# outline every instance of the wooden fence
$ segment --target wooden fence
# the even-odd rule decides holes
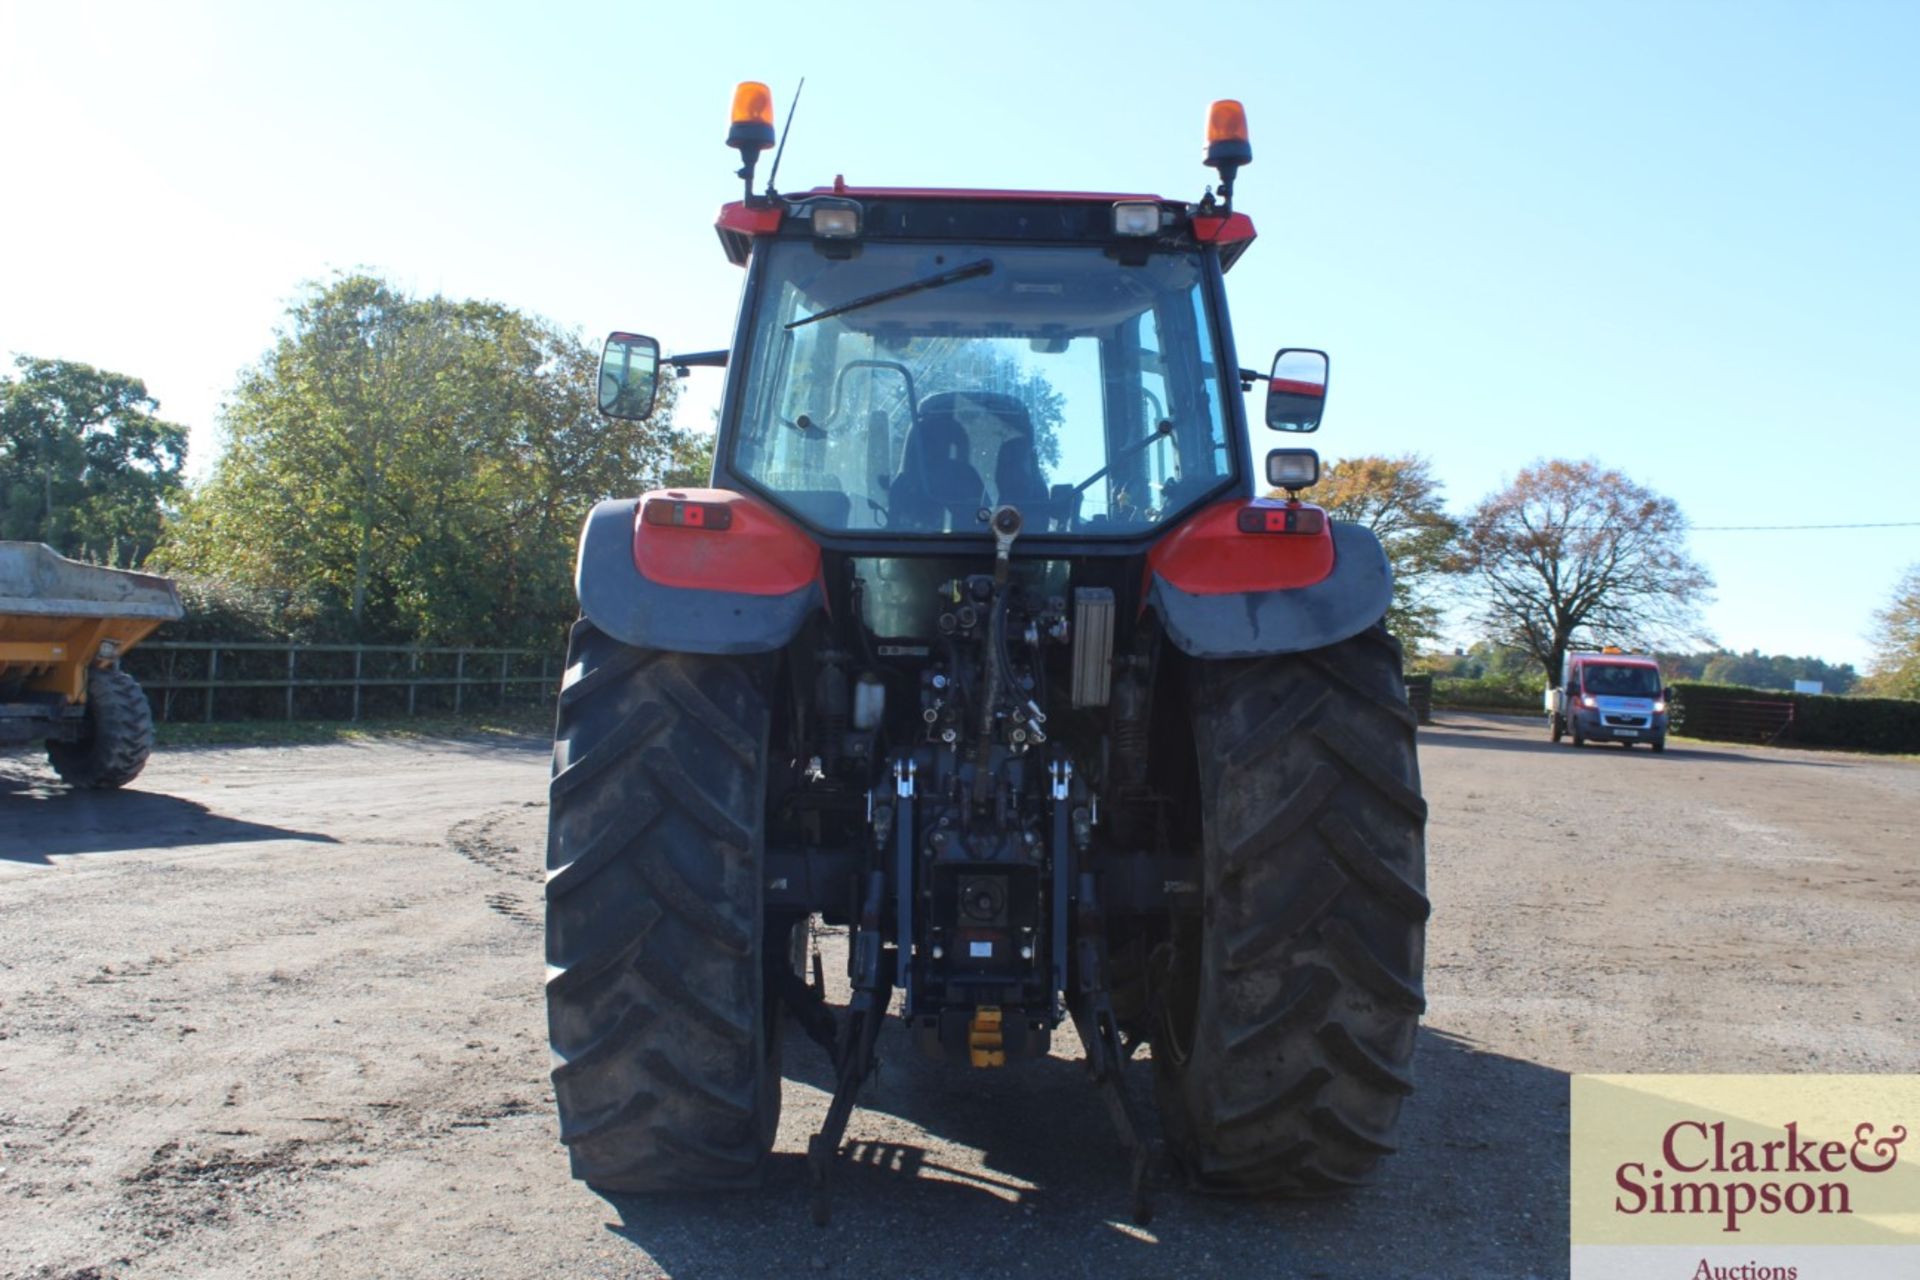
[[[544,703],[553,697],[563,659],[551,652],[529,649],[253,642],[158,641],[144,644],[127,654],[123,664],[148,693],[156,719],[362,718],[363,714],[407,716]]]

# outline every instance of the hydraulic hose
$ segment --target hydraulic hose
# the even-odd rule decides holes
[[[986,682],[980,701],[975,752],[975,801],[983,804],[991,791],[991,757],[994,714],[1003,684],[1011,682],[1011,671],[1003,668],[1006,620],[1010,590],[1005,584],[996,584],[989,616],[989,629],[986,657]]]

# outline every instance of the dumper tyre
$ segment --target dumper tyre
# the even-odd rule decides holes
[[[46,747],[51,765],[60,778],[74,788],[109,789],[125,786],[141,773],[155,744],[151,707],[143,690],[133,678],[117,668],[94,667],[87,674],[86,737],[74,742],[49,741]]]
[[[1390,1151],[1402,1101],[1413,1089],[1411,1066],[1423,997],[1426,814],[1416,758],[1416,719],[1405,698],[1399,645],[1377,628],[1340,644],[1301,654],[1194,664],[1190,689],[1201,800],[1204,896],[1201,917],[1176,926],[1174,941],[1158,950],[1153,977],[1160,1020],[1153,1041],[1157,1099],[1168,1143],[1198,1190],[1235,1195],[1319,1195],[1361,1184]]]
[[[763,830],[771,671],[769,659],[660,652],[625,646],[584,619],[573,628],[557,713],[550,801],[546,927],[547,1005],[554,1091],[573,1176],[602,1191],[698,1190],[755,1185],[775,1134],[780,1108],[780,1025],[763,974]]]

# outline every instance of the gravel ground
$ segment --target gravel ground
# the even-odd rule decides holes
[[[801,1186],[801,1151],[826,1108],[824,1060],[799,1036],[789,1041],[785,1120],[766,1189],[727,1197],[601,1197],[568,1180],[546,1081],[539,928],[546,744],[523,739],[163,751],[130,792],[70,795],[30,756],[0,758],[0,1274],[44,1280],[117,1277],[324,1276],[1197,1275],[1548,1277],[1566,1272],[1566,1073],[1578,1071],[1910,1071],[1920,1050],[1920,765],[1860,757],[1677,744],[1666,753],[1548,746],[1537,721],[1445,714],[1421,738],[1431,831],[1430,1008],[1399,1152],[1376,1187],[1340,1200],[1242,1205],[1164,1193],[1151,1229],[1129,1224],[1119,1153],[1101,1102],[1065,1056],[1001,1073],[967,1074],[916,1060],[890,1030],[882,1074],[853,1119],[831,1227],[811,1227]]]

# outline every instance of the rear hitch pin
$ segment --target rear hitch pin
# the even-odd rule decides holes
[[[894,771],[896,779],[897,795],[903,798],[911,798],[914,794],[914,782],[918,764],[910,759],[896,762]]]

